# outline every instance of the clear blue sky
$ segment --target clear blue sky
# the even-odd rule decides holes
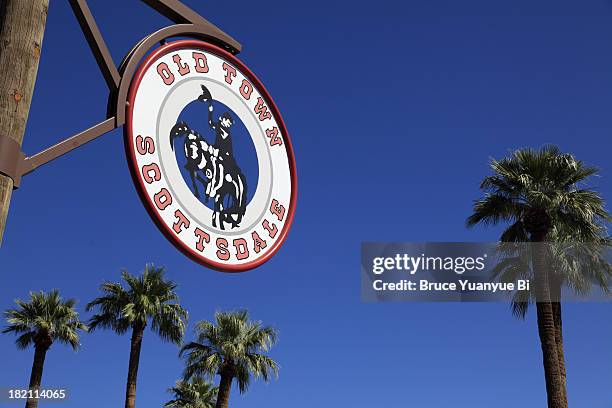
[[[280,379],[268,385],[255,383],[246,395],[232,394],[232,407],[317,407],[538,408],[546,405],[539,343],[533,314],[524,322],[514,320],[506,304],[365,304],[360,301],[359,249],[361,241],[493,241],[500,230],[463,228],[490,156],[499,157],[516,148],[553,143],[603,170],[594,185],[609,201],[612,197],[610,154],[612,148],[612,2],[600,0],[512,1],[464,0],[345,2],[330,0],[303,3],[274,0],[258,2],[186,2],[242,42],[245,50],[240,56],[263,81],[281,109],[293,141],[299,172],[299,200],[293,230],[276,257],[260,269],[239,275],[220,274],[198,266],[176,251],[157,230],[137,197],[126,163],[120,129],[26,177],[13,199],[1,257],[0,307],[4,309],[31,290],[59,288],[64,296],[77,298],[84,318],[84,304],[96,296],[101,281],[118,279],[121,267],[138,273],[147,261],[165,265],[191,315],[188,339],[196,319],[210,319],[216,309],[248,308],[253,316],[280,329],[280,341],[271,354],[282,366]],[[65,0],[52,0],[37,84],[24,147],[31,154],[104,118],[107,89]],[[43,384],[69,388],[72,394],[65,407],[109,408],[123,405],[130,337],[98,332],[82,337],[83,348],[77,353],[57,344],[48,353]],[[612,304],[567,304],[564,311],[570,406],[605,408],[612,407]],[[166,20],[136,0],[89,1],[117,62],[145,34],[166,24]],[[169,396],[164,391],[179,377],[182,366],[175,347],[146,332],[141,359],[137,403],[139,407],[159,407]],[[16,350],[11,336],[0,336],[0,386],[26,386],[34,352]]]

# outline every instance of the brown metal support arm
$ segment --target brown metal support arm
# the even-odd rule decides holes
[[[91,141],[116,128],[115,121],[115,117],[111,117],[99,123],[94,126],[75,135],[41,152],[29,157],[27,157],[23,160],[19,170],[22,176],[28,174],[43,165]]]
[[[140,0],[175,23],[180,24],[188,23],[203,27],[214,37],[220,40],[226,44],[228,49],[231,53],[236,54],[241,51],[241,44],[234,39],[215,25],[178,0]]]
[[[210,22],[205,19],[196,12],[191,9],[178,0],[141,0],[146,4],[175,23],[180,24],[185,23],[189,23],[202,25],[211,24]]]
[[[94,126],[71,137],[41,152],[29,157],[25,157],[24,153],[20,150],[20,146],[10,137],[0,135],[0,173],[4,174],[12,179],[14,188],[20,187],[21,177],[28,174],[43,165],[91,141],[116,128],[116,118],[113,116],[99,123]]]
[[[107,46],[89,8],[86,0],[69,0],[72,9],[100,69],[110,91],[114,92],[118,89],[121,78]]]

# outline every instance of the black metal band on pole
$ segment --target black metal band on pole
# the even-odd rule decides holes
[[[210,40],[234,54],[240,53],[241,44],[178,0],[141,0],[146,4],[173,21],[176,25],[157,31],[144,39],[132,49],[122,64],[121,69],[117,69],[107,46],[90,10],[86,0],[68,0],[109,89],[109,101],[116,96],[123,97],[127,90],[123,80],[131,80],[132,72],[124,72],[125,65],[129,65],[133,56],[142,56],[142,47],[150,43],[153,38],[162,41],[174,35],[197,35]],[[19,144],[5,135],[0,135],[0,172],[13,180],[13,188],[19,188],[21,177],[30,173],[39,167],[123,125],[123,112],[126,106],[114,106],[114,114],[110,108],[105,120],[88,129],[74,135],[41,152],[28,157],[21,151]]]

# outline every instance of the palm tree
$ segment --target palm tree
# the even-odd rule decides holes
[[[216,399],[218,391],[218,388],[201,377],[195,377],[190,381],[178,380],[175,384],[175,386],[168,389],[168,392],[174,393],[174,399],[166,403],[163,407],[170,408],[214,408],[216,404]]]
[[[467,219],[467,225],[509,223],[501,236],[501,242],[518,242],[575,241],[585,243],[591,242],[599,244],[606,239],[605,223],[611,220],[603,200],[596,192],[583,186],[586,180],[598,172],[597,168],[588,166],[571,155],[562,153],[557,147],[549,146],[537,151],[526,149],[516,151],[509,157],[498,161],[492,159],[491,166],[494,174],[484,178],[480,186],[486,195],[475,202],[472,215]],[[545,263],[547,248],[538,243],[533,247],[532,262],[538,296],[536,304],[538,330],[541,343],[549,408],[567,408],[567,400],[562,330],[561,307],[558,301],[560,294],[560,285],[565,282],[556,275],[550,277]],[[516,299],[512,309],[519,315],[525,313],[528,299]]]
[[[131,328],[132,333],[128,373],[126,387],[125,408],[135,408],[137,378],[142,340],[145,329],[150,322],[152,330],[164,340],[179,345],[182,341],[188,312],[180,306],[175,291],[177,285],[170,281],[164,280],[164,270],[151,264],[146,266],[142,275],[138,276],[131,275],[126,271],[122,271],[122,277],[128,287],[124,288],[121,283],[107,282],[101,285],[101,290],[104,295],[94,300],[87,305],[87,311],[98,308],[99,312],[90,319],[90,326],[92,331],[98,328],[110,329],[119,334],[123,334]]]
[[[16,339],[16,344],[19,349],[25,349],[33,344],[35,350],[29,385],[29,390],[36,391],[40,389],[46,353],[55,341],[70,345],[75,351],[79,346],[79,331],[87,331],[87,326],[79,320],[79,316],[74,307],[77,302],[73,299],[63,300],[56,289],[49,293],[39,292],[40,293],[30,292],[30,300],[26,302],[18,299],[15,302],[19,308],[6,310],[4,314],[9,325],[1,331],[5,333],[13,333],[20,336]],[[34,408],[38,406],[38,398],[31,398],[26,401],[26,408]]]
[[[237,380],[240,393],[244,393],[248,388],[252,376],[256,378],[261,377],[267,382],[273,373],[277,378],[279,368],[276,362],[262,353],[270,350],[277,338],[277,333],[275,329],[265,326],[259,321],[253,322],[249,320],[248,311],[216,312],[215,317],[215,323],[204,321],[198,322],[196,326],[197,341],[188,343],[181,348],[180,356],[186,356],[186,367],[184,373],[185,381],[195,376],[205,376],[212,378],[216,375],[220,375],[220,380],[216,408],[227,408],[233,379]]]

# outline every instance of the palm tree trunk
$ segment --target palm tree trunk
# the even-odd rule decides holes
[[[563,384],[564,398],[565,406],[567,406],[567,379],[565,362],[562,320],[562,307],[560,302],[561,296],[561,283],[555,282],[552,286],[553,294],[552,298],[553,302],[552,303],[553,315],[555,326],[555,337],[557,348],[557,352],[559,363],[559,369]]]
[[[534,266],[537,289],[537,300],[536,304],[538,329],[542,351],[548,402],[548,408],[567,408],[567,403],[565,397],[564,383],[561,375],[557,345],[555,320],[551,301],[548,268],[546,264],[546,255],[547,249],[544,243],[535,243],[534,248]]]
[[[125,408],[135,408],[137,377],[141,347],[144,330],[144,326],[134,326],[132,331],[130,355],[128,373],[126,388]]]
[[[48,346],[35,345],[35,350],[34,359],[32,367],[29,388],[33,393],[38,391],[40,388],[42,377],[45,359]],[[25,408],[37,408],[38,404],[38,398],[31,398],[26,401]]]
[[[552,304],[549,302],[537,302],[536,306],[537,310],[537,317],[539,334],[543,356],[543,361],[548,399],[548,408],[567,408],[567,404],[564,403],[565,397],[564,386],[561,374],[557,349],[556,336],[555,337],[556,330],[554,320]]]
[[[216,408],[228,408],[230,394],[231,390],[231,386],[233,378],[231,375],[225,374],[221,374],[220,382],[217,397]]]

